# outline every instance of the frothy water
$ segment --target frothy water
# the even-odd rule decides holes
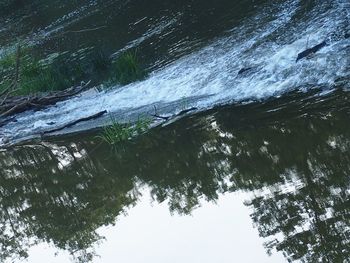
[[[214,40],[206,47],[182,58],[165,67],[152,73],[148,79],[124,87],[102,92],[89,92],[56,105],[39,112],[24,113],[17,116],[17,123],[10,123],[1,128],[0,135],[3,141],[10,139],[19,140],[23,138],[35,136],[54,127],[48,123],[54,122],[59,127],[76,119],[92,115],[102,110],[106,110],[111,114],[116,114],[124,117],[132,112],[141,114],[155,105],[172,105],[188,99],[192,107],[196,107],[200,110],[204,110],[218,104],[224,104],[249,100],[258,100],[280,95],[288,91],[301,88],[324,86],[328,89],[332,88],[337,80],[341,78],[349,79],[350,31],[350,3],[346,1],[322,1],[309,10],[307,14],[300,14],[302,1],[291,0],[280,4],[270,4],[261,10],[257,16],[248,18],[237,27],[227,32],[221,38]],[[296,62],[297,54],[324,41],[328,45],[309,58]],[[241,68],[252,68],[244,74],[237,74]],[[162,113],[170,114],[177,110],[175,106]]]

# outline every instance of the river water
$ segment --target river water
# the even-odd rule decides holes
[[[151,262],[350,262],[350,213],[349,209],[350,179],[350,111],[349,96],[350,62],[350,3],[344,0],[331,1],[206,1],[51,1],[18,1],[0,12],[0,49],[6,51],[18,38],[23,39],[42,55],[67,54],[67,65],[78,56],[83,62],[92,48],[102,47],[112,58],[131,48],[136,48],[151,74],[144,80],[105,91],[90,91],[39,112],[28,112],[16,116],[16,121],[0,128],[0,144],[9,141],[20,143],[0,150],[1,261],[16,262],[28,256],[29,262]],[[114,147],[104,144],[98,137],[100,131],[93,128],[106,124],[111,115],[119,121],[131,121],[154,112],[154,106],[162,115],[169,116],[194,106],[197,110],[188,115],[157,125],[145,134]],[[92,115],[106,109],[109,115],[99,120],[81,124],[50,138],[38,140],[41,133],[80,118]],[[296,63],[297,54],[324,41],[327,46],[311,56]],[[253,68],[243,74],[237,74],[243,68]]]

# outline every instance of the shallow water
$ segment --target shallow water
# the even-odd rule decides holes
[[[206,262],[350,262],[350,209],[349,204],[350,174],[349,11],[349,1],[243,1],[158,1],[51,1],[19,1],[7,9],[0,9],[0,50],[7,50],[20,37],[46,56],[65,53],[67,66],[74,58],[83,61],[94,47],[102,48],[113,57],[130,48],[136,48],[152,74],[145,80],[103,92],[91,91],[38,112],[28,112],[16,116],[16,121],[0,128],[0,145],[9,140],[18,143],[0,150],[0,262],[21,262],[27,255],[30,262]],[[114,147],[104,144],[95,128],[107,123],[111,115],[117,120],[126,122],[154,113],[154,107],[165,117],[193,107],[198,110],[163,123],[158,121],[147,133]],[[105,118],[77,125],[50,138],[40,139],[40,133],[106,109]],[[325,40],[328,45],[315,54],[296,63],[298,53]],[[248,67],[253,68],[240,76],[239,70]]]

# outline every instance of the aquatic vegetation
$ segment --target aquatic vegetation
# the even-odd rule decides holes
[[[112,79],[121,84],[121,85],[125,85],[143,78],[147,75],[146,74],[139,61],[136,51],[133,52],[129,51],[129,52],[124,53],[120,56],[118,58],[113,64],[113,73]]]
[[[128,140],[135,136],[139,135],[145,132],[149,129],[150,124],[150,120],[146,118],[140,118],[133,124],[130,123],[122,124],[113,119],[111,124],[105,127],[104,128],[102,134],[98,137],[100,138],[107,143],[111,145],[115,145],[117,144]]]

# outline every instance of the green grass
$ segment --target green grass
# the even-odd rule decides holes
[[[13,95],[25,95],[51,91],[62,90],[70,87],[79,83],[86,75],[80,64],[76,62],[74,63],[65,63],[62,59],[57,59],[49,64],[44,64],[37,58],[27,52],[25,53],[21,51],[22,55],[20,58],[19,77],[17,85],[18,91]],[[8,87],[14,81],[17,53],[9,53],[0,60],[0,92]]]
[[[4,55],[2,59],[0,61],[0,70],[2,71],[14,66],[16,62],[16,53],[11,52],[13,53],[8,53]]]
[[[11,79],[14,75],[15,73],[16,57],[16,53],[11,52],[4,55],[0,60],[0,92],[7,87],[12,83]]]
[[[150,124],[150,120],[145,118],[140,118],[133,124],[129,123],[125,124],[121,124],[116,121],[112,118],[112,124],[105,127],[104,128],[100,136],[97,136],[107,143],[111,145],[116,145],[120,143],[124,142],[147,131],[149,128]]]
[[[112,79],[116,81],[118,83],[122,85],[125,85],[138,80],[142,79],[147,75],[141,66],[141,65],[137,56],[137,55],[136,51],[132,52],[133,51],[129,51],[125,53],[124,53],[120,56],[118,58],[113,64],[113,73]]]
[[[103,81],[103,87],[111,87],[118,83],[125,85],[143,78],[147,75],[140,64],[139,60],[135,51],[129,51],[121,55],[113,62],[111,60],[106,50],[100,48],[93,50],[85,60],[75,58],[64,55],[58,55],[50,59],[41,59],[33,54],[33,50],[23,47],[20,52],[19,77],[16,88],[19,89],[11,95],[26,95],[52,91],[62,90],[77,85],[83,80],[92,80],[93,85]],[[7,53],[0,60],[0,92],[8,88],[14,81],[14,77],[16,74],[17,51]]]

